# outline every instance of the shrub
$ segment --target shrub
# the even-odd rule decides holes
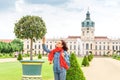
[[[0,57],[3,57],[3,54],[0,53]]]
[[[116,59],[118,57],[116,56],[118,55],[114,54],[112,55],[113,59]]]
[[[22,60],[23,58],[22,59],[22,54],[19,53],[17,59],[18,60]]]
[[[91,54],[91,59],[95,58],[94,57],[94,56],[91,52],[90,56]]]
[[[38,57],[39,60],[40,58],[41,60],[42,56],[39,52]]]
[[[13,57],[13,54],[11,53],[8,54],[10,55],[8,56]]]
[[[82,63],[83,66],[89,66],[89,64],[88,57],[86,56],[84,56]]]
[[[29,53],[25,53],[24,56],[25,57],[30,57],[30,54]]]
[[[69,70],[67,70],[66,80],[86,80],[82,71],[78,62],[77,61],[76,57],[74,53],[73,52],[70,56],[70,66]]]
[[[92,56],[90,55],[88,55],[88,61],[91,61],[92,60]]]
[[[88,61],[92,61],[92,60],[94,56],[91,52],[88,56]]]

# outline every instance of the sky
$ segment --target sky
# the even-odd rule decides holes
[[[44,21],[47,28],[47,32],[46,37],[51,38],[55,38],[71,36],[80,36],[81,34],[81,22],[85,20],[86,16],[86,13],[89,9],[91,20],[95,22],[95,36],[107,36],[111,38],[120,38],[120,0],[0,0],[0,39],[12,39],[16,38],[14,32],[14,24],[22,17],[28,15],[33,15],[42,17],[42,18]]]

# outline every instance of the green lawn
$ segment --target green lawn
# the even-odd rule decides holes
[[[0,63],[0,80],[21,80],[22,74],[22,67],[20,62],[18,61],[16,62],[10,62]],[[54,78],[53,71],[53,67],[52,66],[54,65],[50,65],[47,60],[47,58],[44,58],[45,62],[44,64],[43,62],[42,71],[42,76],[43,80],[53,80]],[[82,58],[78,58],[79,63],[81,64]]]
[[[21,68],[21,64],[18,62],[6,62],[4,63],[0,63],[0,80],[21,80],[21,74],[22,76]]]

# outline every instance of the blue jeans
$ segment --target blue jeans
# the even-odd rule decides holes
[[[62,71],[62,72],[57,73],[59,72],[54,72],[54,80],[66,80],[66,71]]]

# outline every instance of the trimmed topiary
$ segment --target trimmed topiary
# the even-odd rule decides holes
[[[19,53],[17,59],[18,60],[22,60],[23,58],[22,59],[22,54]]]
[[[92,60],[92,56],[90,55],[88,55],[88,61],[91,61]]]
[[[83,66],[89,66],[89,64],[88,57],[86,56],[84,56],[82,63]]]
[[[14,55],[11,53],[9,53],[9,56],[12,57]]]
[[[70,66],[69,70],[67,70],[66,80],[86,80],[82,71],[78,62],[77,63],[77,59],[74,53],[73,52],[70,56]]]
[[[38,57],[39,60],[40,58],[41,60],[42,56],[39,52]]]
[[[94,57],[93,53],[89,54],[91,55],[91,59],[95,58]]]
[[[88,61],[92,61],[92,60],[94,56],[91,52],[88,56]]]

